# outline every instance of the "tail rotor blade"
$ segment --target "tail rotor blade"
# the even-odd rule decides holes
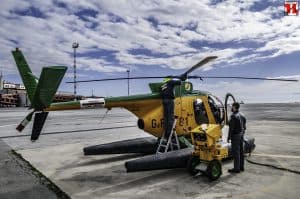
[[[34,113],[34,111],[33,111],[29,113],[22,121],[16,128],[20,133],[27,125],[32,119],[32,117]]]

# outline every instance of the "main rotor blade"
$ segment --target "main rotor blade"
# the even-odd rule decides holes
[[[186,72],[179,76],[159,76],[141,77],[129,77],[115,78],[99,79],[89,80],[85,80],[75,81],[77,82],[71,81],[65,83],[81,83],[88,82],[105,81],[111,81],[120,80],[137,79],[151,79],[168,78],[177,78],[183,80],[181,81],[185,81],[187,79],[187,75],[195,70],[200,67],[217,58],[217,56],[209,56],[203,59],[199,62],[193,66],[188,70]]]
[[[188,76],[188,78],[192,79],[196,79],[200,78],[201,79],[241,79],[256,80],[260,80],[275,81],[279,81],[294,82],[298,82],[298,80],[294,79],[277,78],[271,78],[255,77],[249,77],[233,76]]]
[[[189,79],[199,79],[197,78],[204,79],[239,79],[258,80],[277,81],[296,82],[298,82],[298,80],[294,79],[274,78],[268,78],[254,77],[250,77],[232,76],[190,76],[185,76]],[[105,81],[127,80],[130,79],[136,80],[143,79],[153,79],[172,78],[182,79],[182,76],[146,76],[144,77],[129,77],[112,78],[100,79],[88,80],[84,80],[76,81],[76,83],[98,82]],[[65,82],[68,83],[74,83],[74,81],[68,81],[70,82]]]
[[[133,79],[153,79],[170,78],[179,78],[179,76],[147,76],[145,77],[128,77],[130,78],[126,77],[114,78],[98,79],[88,80],[84,80],[76,81],[76,83],[82,83],[89,82],[106,81],[124,80]],[[70,82],[65,82],[68,83],[75,83],[74,81],[68,81]]]
[[[211,61],[217,58],[217,56],[209,56],[203,59],[199,62],[193,66],[184,73],[183,74],[183,75],[187,75],[195,70]]]

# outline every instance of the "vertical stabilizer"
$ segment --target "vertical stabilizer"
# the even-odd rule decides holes
[[[19,72],[26,89],[28,96],[31,102],[33,99],[34,95],[37,85],[38,80],[37,79],[33,74],[26,61],[25,57],[24,57],[22,52],[17,47],[16,50],[12,52],[14,58]]]

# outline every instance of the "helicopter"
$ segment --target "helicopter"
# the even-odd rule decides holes
[[[227,77],[213,76],[207,77],[189,74],[217,58],[216,56],[208,56],[190,68],[182,74],[175,76],[159,76],[137,77],[118,78],[87,80],[76,81],[76,83],[80,83],[96,81],[111,81],[129,79],[152,79],[171,78],[180,80],[182,84],[175,87],[175,104],[174,113],[177,118],[173,128],[179,140],[179,145],[178,150],[167,150],[166,153],[159,154],[159,159],[156,153],[164,134],[164,128],[163,107],[160,87],[164,82],[148,83],[152,93],[126,96],[98,98],[56,103],[51,102],[62,80],[67,69],[67,66],[51,66],[42,68],[40,79],[35,76],[28,65],[24,56],[20,49],[16,48],[12,53],[21,77],[27,91],[28,97],[31,102],[31,111],[17,127],[16,129],[21,132],[32,119],[34,116],[34,121],[30,140],[35,141],[39,138],[48,115],[52,111],[58,111],[91,108],[105,108],[109,110],[118,107],[125,108],[139,118],[136,126],[154,137],[141,138],[110,143],[86,147],[83,150],[85,155],[91,155],[133,153],[147,154],[148,156],[135,160],[124,163],[128,172],[141,171],[157,169],[188,167],[189,172],[194,174],[201,170],[196,169],[200,162],[208,162],[205,172],[209,172],[210,179],[215,180],[221,175],[220,161],[231,156],[230,151],[230,144],[226,143],[221,144],[222,136],[222,128],[228,123],[227,108],[229,99],[235,102],[234,96],[229,93],[226,95],[224,103],[217,97],[210,93],[193,89],[193,84],[187,79],[206,79],[213,78],[265,80],[272,81],[298,81],[291,79],[249,77]],[[247,138],[245,146],[245,151],[249,153],[255,149],[254,138]],[[216,171],[216,167],[219,171],[213,175],[212,170]]]

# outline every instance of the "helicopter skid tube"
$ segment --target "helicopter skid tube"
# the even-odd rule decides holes
[[[254,145],[255,139],[252,137],[246,136],[244,139],[243,148],[244,146],[244,154],[248,154],[253,152],[256,146],[255,143]],[[228,149],[228,158],[232,158],[232,149],[231,144],[229,144]]]
[[[186,148],[184,149],[178,150],[159,154],[155,154],[143,157],[135,160],[125,162],[125,166],[128,172],[146,171],[153,170],[168,169],[181,168],[185,168],[189,157],[191,156],[193,149],[191,148]]]
[[[244,140],[244,153],[252,153],[252,150],[253,152],[256,146],[254,142],[255,142],[255,138],[253,137],[245,137]]]
[[[172,169],[177,168],[186,168],[187,164],[187,162],[192,153],[193,149],[191,148],[186,148],[184,149],[178,150],[160,154],[155,154],[146,156],[141,158],[126,162],[125,165],[127,172],[150,171],[148,170],[151,170]],[[244,145],[244,150],[245,154],[253,151],[255,147],[254,140],[255,142],[254,138],[245,138]],[[231,151],[231,145],[230,143],[228,147],[229,153],[229,154],[228,158],[232,158]]]
[[[109,143],[98,145],[86,147],[83,149],[84,155],[95,155],[114,154],[137,153],[146,154],[151,154],[155,153],[158,145],[157,138],[149,137],[144,137],[142,138],[141,138],[126,140]]]

